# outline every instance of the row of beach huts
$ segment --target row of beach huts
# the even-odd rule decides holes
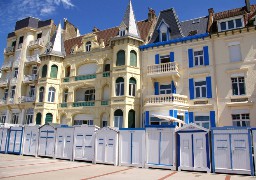
[[[163,127],[155,126],[149,126],[145,128],[127,129],[119,129],[108,127],[100,128],[96,126],[90,126],[86,125],[70,127],[66,125],[52,124],[46,124],[42,126],[30,125],[26,126],[6,124],[2,124],[0,128],[0,153],[37,156],[71,160],[88,161],[95,163],[109,164],[125,166],[132,166],[149,168],[161,168],[175,170],[182,170],[211,172],[254,175],[255,171],[254,158],[254,152],[256,152],[256,129],[251,128],[233,127],[217,127],[209,130],[192,123],[179,128],[168,126]]]

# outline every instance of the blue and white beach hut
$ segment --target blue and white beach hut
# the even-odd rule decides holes
[[[22,149],[23,135],[24,127],[23,127],[19,125],[17,125],[10,127],[10,129],[8,138],[8,142],[7,153],[10,154],[15,154],[20,155],[22,153]]]
[[[37,156],[38,150],[39,131],[39,125],[28,125],[24,127],[24,136],[23,151],[23,155],[26,155]]]

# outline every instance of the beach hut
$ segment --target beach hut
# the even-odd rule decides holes
[[[145,152],[146,154],[145,147],[145,129],[143,128],[134,128],[136,129],[130,128],[123,128],[119,130],[119,165],[128,166],[144,167],[145,161]]]
[[[210,172],[210,157],[209,130],[195,124],[191,123],[192,124],[187,124],[180,128],[176,130],[177,134],[177,141],[176,139],[177,145],[177,164],[178,170],[202,171]]]
[[[10,127],[5,124],[1,124],[0,129],[0,153],[6,153],[7,151],[8,139],[9,131]]]
[[[96,132],[95,151],[95,162],[98,163],[109,164],[118,165],[118,129],[109,127],[103,127]]]
[[[8,139],[7,153],[10,154],[15,154],[20,155],[22,152],[22,145],[23,135],[24,127],[23,127],[20,125],[12,125],[12,127],[10,127],[10,129]]]
[[[215,128],[211,128],[212,137],[212,167],[213,173],[217,172],[222,173],[243,174],[254,175],[253,161],[252,154],[252,143],[251,132],[250,128],[246,127],[217,127]]]
[[[24,127],[24,132],[23,155],[26,155],[37,156],[38,147],[39,131],[39,127],[41,126],[35,125],[29,125]]]
[[[73,149],[74,147],[73,153],[74,151],[73,158],[75,160],[79,160],[95,162],[95,142],[96,132],[99,128],[98,126],[90,125],[82,125],[80,126],[75,126],[74,129],[74,144]]]
[[[145,167],[170,169],[175,170],[176,168],[176,157],[175,150],[176,146],[175,141],[175,127],[173,126],[146,126],[146,160]]]

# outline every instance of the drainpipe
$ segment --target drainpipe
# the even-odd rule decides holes
[[[143,72],[142,67],[143,69],[142,62],[142,53],[140,53],[140,118],[141,120],[140,125],[142,128],[143,116],[143,75],[142,70]]]

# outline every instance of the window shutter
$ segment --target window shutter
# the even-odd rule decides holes
[[[216,127],[215,116],[215,111],[210,111],[210,121],[211,127]]]
[[[52,114],[46,114],[45,121],[45,123],[51,123],[52,121],[52,117],[53,119]]]
[[[145,114],[145,125],[150,125],[149,120],[149,111],[146,111]]]
[[[189,85],[190,99],[193,100],[194,98],[194,81],[192,77],[190,80],[189,78]]]
[[[159,64],[159,60],[160,58],[159,54],[156,54],[155,57],[155,64]]]
[[[188,49],[189,65],[189,68],[192,68],[194,63],[193,64],[194,59],[193,54],[193,49]]]
[[[209,64],[209,55],[208,46],[204,46],[203,48],[204,54],[204,62],[205,66],[208,66]]]
[[[211,81],[211,77],[209,76],[210,77],[206,77],[207,91],[207,98],[212,98],[212,88]]]
[[[171,84],[172,92],[174,94],[176,94],[176,88],[173,80]]]
[[[189,124],[189,113],[187,112],[185,112],[185,123],[188,124]]]
[[[194,122],[193,118],[194,114],[193,112],[189,112],[189,119],[188,123],[193,123]]]
[[[174,57],[174,52],[170,52],[170,62],[174,62],[175,58]]]
[[[159,95],[159,82],[154,82],[155,95]]]
[[[169,110],[169,115],[172,117],[174,117],[174,110]],[[175,125],[176,127],[176,123],[174,122],[169,123],[172,125]]]

